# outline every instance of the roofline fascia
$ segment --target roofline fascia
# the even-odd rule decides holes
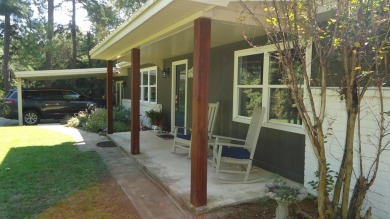
[[[62,74],[67,76],[78,75],[81,71],[85,72],[82,74],[105,74],[107,70],[106,68],[92,68],[88,69],[74,69],[54,70],[50,70],[30,71],[21,71],[15,72],[15,76],[16,78],[33,77],[41,77],[42,75],[43,74],[47,74],[46,75],[51,72],[52,73]]]
[[[116,42],[122,38],[127,34],[136,28],[163,8],[164,8],[175,0],[151,0],[139,10],[127,21],[122,24],[91,50],[91,57],[93,58],[100,54],[111,45]]]

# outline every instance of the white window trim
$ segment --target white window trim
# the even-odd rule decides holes
[[[234,75],[233,98],[233,116],[232,120],[235,122],[250,124],[251,117],[247,117],[238,115],[239,97],[238,99],[239,88],[252,87],[258,88],[262,88],[262,107],[270,108],[270,88],[287,88],[287,85],[269,85],[269,79],[268,81],[269,73],[269,53],[277,50],[276,45],[266,45],[266,46],[235,51],[234,54]],[[263,85],[238,86],[238,58],[243,56],[254,55],[257,54],[264,54],[263,67]],[[269,120],[269,114],[267,111],[266,118],[266,123],[262,126],[266,127],[295,133],[303,134],[305,133],[304,126],[300,125],[285,123],[281,123]],[[306,56],[306,63],[309,63],[306,69],[310,77],[311,72],[312,45],[309,43],[305,50]],[[304,91],[304,98],[307,98],[307,93],[306,86],[303,85]]]
[[[124,93],[123,89],[124,89],[123,85],[123,81],[116,81],[115,84],[116,102],[117,100],[116,104],[118,105],[122,105],[123,93]],[[119,90],[119,97],[117,96],[118,92]]]
[[[140,69],[140,102],[143,103],[147,103],[156,104],[158,99],[158,95],[157,88],[158,79],[157,74],[158,76],[157,66],[152,66],[154,67],[151,67]],[[151,71],[155,71],[156,73],[156,85],[150,85],[150,73]],[[151,97],[151,88],[154,87],[156,88],[156,101],[150,101]],[[146,72],[147,72],[148,76],[148,83],[147,85],[143,85],[143,73]],[[145,88],[146,86],[148,89],[148,99],[147,101],[143,100],[144,94],[144,89],[141,88]]]

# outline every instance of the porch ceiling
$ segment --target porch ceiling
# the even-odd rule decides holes
[[[141,51],[141,63],[161,63],[162,59],[179,55],[191,53],[193,50],[193,21],[200,17],[207,17],[212,19],[211,46],[215,47],[243,40],[246,34],[254,37],[264,35],[255,25],[251,26],[247,21],[245,25],[238,22],[237,19],[242,13],[243,9],[239,1],[205,1],[195,0],[191,1],[173,0],[163,0],[159,1],[152,1],[147,4],[128,21],[118,28],[91,51],[92,58],[96,59],[125,61],[130,59],[130,50],[138,47]]]

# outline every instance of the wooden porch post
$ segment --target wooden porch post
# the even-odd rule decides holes
[[[196,207],[207,205],[207,166],[208,144],[208,124],[207,126],[208,104],[209,76],[210,66],[210,42],[211,20],[207,18],[199,18],[194,21],[194,42],[193,73],[192,126],[191,167],[191,182],[190,203]]]
[[[135,155],[140,153],[140,97],[140,50],[135,48],[131,49],[131,64],[132,68],[131,91],[131,154]]]
[[[113,132],[113,86],[112,88],[113,82],[113,62],[114,61],[111,60],[107,61],[107,69],[106,88],[106,105],[107,113],[106,117],[107,121],[106,120],[107,126],[107,134],[112,134]]]

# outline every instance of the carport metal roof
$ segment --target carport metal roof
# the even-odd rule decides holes
[[[22,102],[22,79],[33,80],[53,80],[58,79],[81,78],[89,78],[93,77],[100,78],[106,78],[107,72],[107,68],[91,68],[87,69],[75,69],[53,70],[27,71],[14,72],[17,80],[18,100],[18,109],[19,125],[23,125]],[[116,68],[114,68],[115,76],[126,76],[128,71],[120,71]]]

